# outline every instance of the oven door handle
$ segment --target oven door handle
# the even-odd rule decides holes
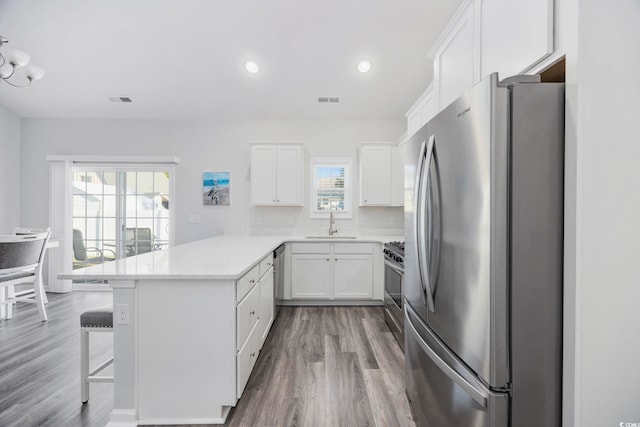
[[[385,266],[387,266],[389,267],[399,274],[404,275],[404,269],[402,269],[398,267],[389,261],[390,260],[385,259],[384,262],[385,262]]]

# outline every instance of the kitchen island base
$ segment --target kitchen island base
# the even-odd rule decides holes
[[[232,280],[137,280],[135,281],[111,281],[114,292],[114,307],[129,305],[129,324],[114,321],[115,389],[114,409],[108,426],[183,424],[222,424],[236,402],[236,282]]]

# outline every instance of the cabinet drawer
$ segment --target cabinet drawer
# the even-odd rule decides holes
[[[237,292],[236,297],[236,302],[241,301],[244,297],[257,282],[260,276],[259,265],[255,265],[254,267],[241,278],[237,282],[236,288]]]
[[[245,342],[250,332],[254,327],[257,322],[259,315],[260,294],[258,286],[255,286],[237,306],[236,314],[237,316],[237,350],[241,349]]]
[[[237,376],[236,380],[237,382],[237,398],[240,398],[246,385],[256,361],[259,353],[260,335],[257,325],[255,325],[250,334],[244,346],[240,350],[237,355],[237,370],[236,368]]]
[[[260,278],[272,267],[273,263],[273,253],[271,253],[262,260],[260,261],[259,266],[259,274]]]
[[[334,248],[334,253],[339,254],[348,254],[352,253],[363,254],[371,254],[373,251],[373,243],[335,243]]]
[[[303,254],[328,254],[331,252],[330,243],[292,243],[291,247],[292,249],[292,253]]]

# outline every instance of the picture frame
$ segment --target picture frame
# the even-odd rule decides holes
[[[208,206],[230,206],[230,172],[203,172],[203,205]]]

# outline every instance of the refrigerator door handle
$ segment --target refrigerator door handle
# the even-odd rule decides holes
[[[422,235],[422,215],[421,211],[422,209],[421,196],[420,198],[425,157],[426,147],[426,141],[422,141],[421,147],[418,160],[414,190],[414,228],[413,226],[414,234],[413,239],[414,247],[414,251],[417,257],[418,278],[420,281],[420,293],[422,297],[423,303],[426,307],[427,303],[423,282],[424,284],[424,275],[421,264],[420,259],[421,258],[420,251]]]
[[[460,387],[476,402],[483,408],[487,408],[488,395],[482,391],[478,389],[459,374],[452,368],[434,352],[419,334],[413,324],[411,317],[417,317],[417,315],[412,308],[409,307],[409,303],[404,305],[406,323],[405,324],[409,326],[408,330],[428,357],[439,367],[442,372]]]
[[[427,202],[427,182],[429,178],[431,166],[434,161],[435,136],[433,134],[429,140],[424,158],[425,165],[422,176],[423,182],[420,189],[420,205],[419,209],[420,215],[419,221],[424,227]],[[424,238],[426,233],[423,228],[420,233],[421,237],[420,244],[420,252],[418,252],[418,263],[423,274],[423,280],[427,301],[427,307],[431,312],[435,312],[435,305],[433,297],[432,287],[430,281],[430,272],[428,268],[427,251],[426,243]],[[429,221],[434,220],[430,215]]]

